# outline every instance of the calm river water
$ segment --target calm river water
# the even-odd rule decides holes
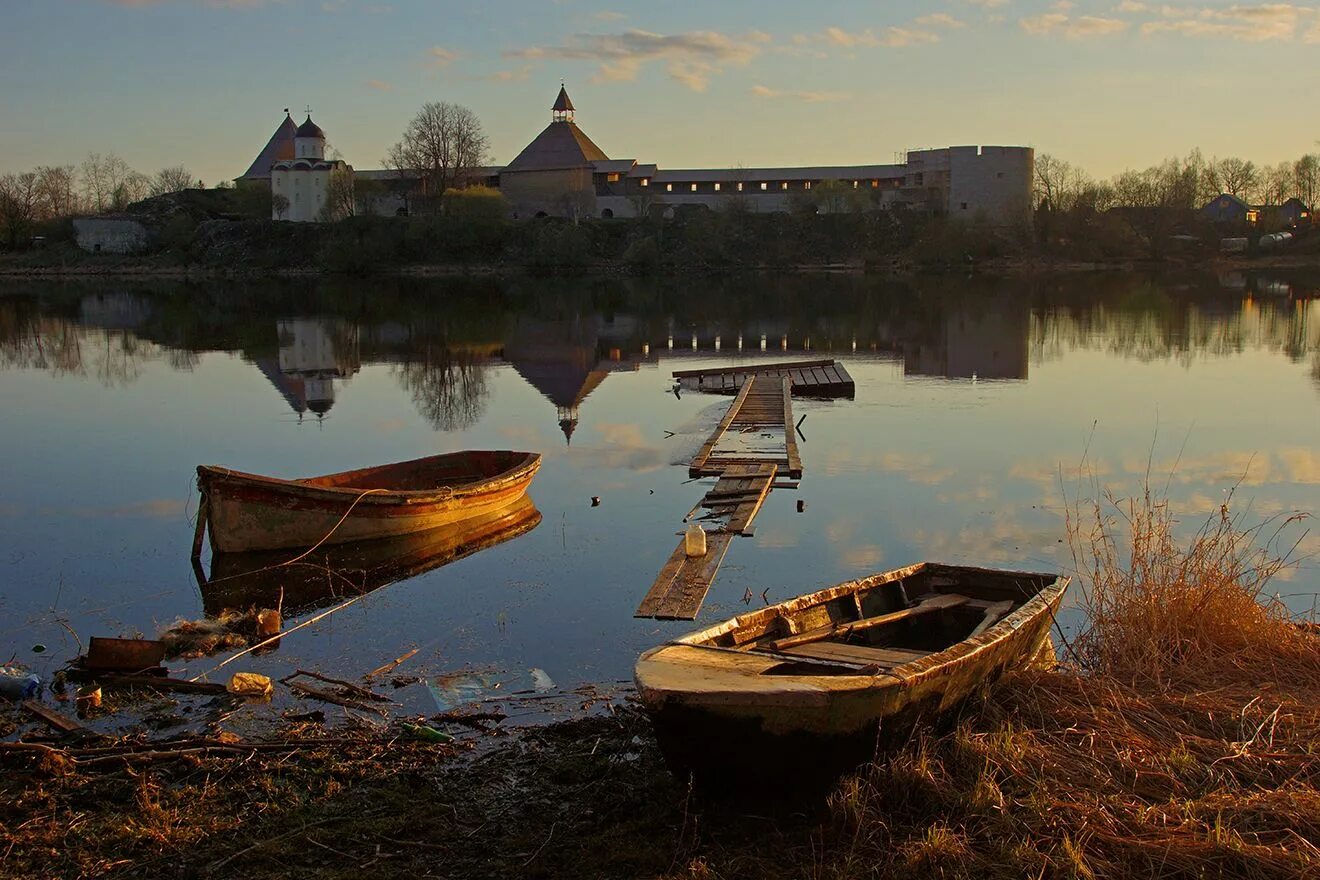
[[[628,680],[638,652],[694,626],[631,617],[675,543],[682,519],[705,489],[687,478],[685,463],[721,416],[729,398],[672,392],[671,371],[762,359],[838,357],[857,381],[856,400],[796,401],[805,474],[799,491],[771,495],[750,538],[736,539],[699,618],[709,622],[759,603],[923,559],[1023,568],[1069,569],[1061,487],[1076,491],[1078,464],[1119,494],[1137,490],[1148,468],[1190,523],[1215,511],[1236,483],[1236,505],[1263,517],[1320,507],[1320,302],[1303,285],[1242,277],[1158,279],[1113,276],[1000,282],[943,279],[898,283],[848,277],[737,280],[422,281],[368,280],[292,283],[0,284],[0,653],[49,676],[91,635],[147,635],[224,603],[200,589],[189,561],[196,465],[203,462],[293,478],[467,448],[510,448],[541,452],[545,463],[530,492],[542,521],[527,534],[374,591],[351,607],[287,638],[277,651],[231,666],[281,676],[297,666],[352,678],[418,647],[401,671],[444,682],[447,673],[488,673],[487,684],[538,670],[560,689]],[[1306,559],[1275,586],[1296,610],[1310,609],[1320,588],[1320,566]],[[341,589],[290,585],[289,625],[334,604]],[[426,712],[432,697],[419,685],[399,690],[404,705]],[[173,664],[175,674],[190,676],[214,666],[214,659]],[[1320,550],[1312,534],[1299,553]]]

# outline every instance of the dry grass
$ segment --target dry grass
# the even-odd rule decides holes
[[[1279,544],[1299,516],[1246,526],[1224,507],[1181,544],[1175,536],[1178,524],[1165,500],[1150,492],[1123,503],[1109,497],[1069,516],[1069,533],[1079,564],[1079,599],[1091,623],[1071,647],[1076,662],[1053,672],[1029,671],[999,683],[986,698],[966,707],[954,731],[941,735],[925,732],[897,754],[887,756],[841,786],[830,801],[834,824],[820,837],[809,875],[830,879],[857,876],[933,878],[1038,877],[1288,878],[1320,875],[1320,637],[1295,623],[1285,607],[1266,593],[1270,579],[1288,565],[1293,544]]]
[[[1247,525],[1230,512],[1229,500],[1182,544],[1176,536],[1178,522],[1168,501],[1147,487],[1142,496],[1119,501],[1106,494],[1086,511],[1070,507],[1067,527],[1077,569],[1082,575],[1078,597],[1090,624],[1074,646],[1077,661],[1089,672],[1150,685],[1213,683],[1228,674],[1266,675],[1270,681],[1309,683],[1320,677],[1320,656],[1310,635],[1297,627],[1287,607],[1266,593],[1271,579],[1289,565],[1300,535],[1286,548],[1279,547],[1304,514]]]

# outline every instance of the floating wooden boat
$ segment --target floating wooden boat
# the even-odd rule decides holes
[[[511,505],[438,528],[395,537],[325,546],[309,552],[298,549],[213,554],[209,577],[197,566],[198,578],[205,614],[215,616],[228,609],[281,607],[288,617],[426,573],[532,531],[543,519],[530,497],[525,495]]]
[[[212,549],[217,552],[238,552],[342,543],[402,535],[436,528],[503,507],[523,496],[542,462],[540,454],[504,451],[465,451],[300,480],[285,480],[210,466],[198,466],[198,484],[202,497],[193,555],[199,554],[202,528],[209,528]]]
[[[675,772],[712,776],[759,774],[776,780],[801,773],[837,775],[870,758],[879,743],[908,735],[919,720],[931,720],[1009,669],[1029,665],[1043,647],[1069,579],[1046,573],[1019,572],[923,563],[836,586],[740,616],[643,653],[636,666],[637,691],[652,717],[663,752]]]

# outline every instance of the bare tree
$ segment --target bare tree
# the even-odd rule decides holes
[[[131,169],[123,159],[112,153],[103,155],[92,152],[82,163],[81,174],[85,201],[90,210],[100,213],[126,204],[125,198],[140,189],[145,193],[144,177]]]
[[[0,226],[3,230],[6,243],[11,248],[17,247],[19,243],[27,240],[31,233],[32,225],[36,221],[39,201],[36,173],[32,172],[0,175]]]
[[[355,201],[353,172],[341,168],[331,172],[326,189],[326,198],[318,219],[322,222],[334,222],[355,215]]]
[[[1218,191],[1241,198],[1254,188],[1259,176],[1259,171],[1253,162],[1234,157],[1229,157],[1211,163],[1209,168]]]
[[[153,177],[150,188],[150,195],[157,196],[181,191],[193,187],[194,179],[189,171],[184,166],[180,165],[162,169]]]
[[[1280,205],[1293,195],[1295,187],[1295,180],[1292,163],[1285,161],[1273,166],[1266,166],[1260,171],[1253,196],[1260,203],[1266,205]]]
[[[273,211],[277,220],[283,220],[289,210],[290,202],[288,198],[282,194],[277,193],[272,195],[271,203]]]
[[[114,189],[112,195],[112,208],[117,211],[122,210],[131,204],[140,201],[148,196],[151,190],[151,179],[140,173],[130,170]]]
[[[1294,179],[1294,191],[1299,199],[1306,205],[1309,210],[1314,210],[1318,196],[1320,196],[1320,157],[1315,154],[1308,154],[1303,156],[1295,162],[1293,167]]]
[[[75,167],[71,166],[40,166],[35,170],[38,193],[41,204],[41,212],[45,218],[67,217],[79,211],[79,202],[76,184],[77,173]]]
[[[466,107],[446,102],[432,102],[424,105],[408,125],[401,140],[391,148],[385,160],[387,166],[401,172],[412,172],[421,175],[428,193],[438,197],[448,188],[464,183],[487,160],[488,142],[477,116]]]

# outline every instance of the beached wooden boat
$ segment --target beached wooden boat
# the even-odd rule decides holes
[[[202,528],[208,528],[213,551],[238,552],[342,543],[402,535],[458,522],[508,505],[523,496],[542,462],[540,454],[504,451],[465,451],[305,479],[287,480],[239,472],[216,466],[198,466],[198,486],[203,498],[193,554],[200,552]]]
[[[1055,575],[923,563],[836,586],[737,617],[643,653],[636,666],[637,691],[653,719],[663,753],[676,772],[713,776],[759,774],[767,778],[843,772],[872,756],[878,744],[909,735],[915,722],[933,720],[1006,670],[1031,664],[1045,643],[1069,579]]]
[[[538,526],[543,518],[528,495],[507,506],[442,527],[400,536],[325,546],[309,551],[301,548],[233,553],[216,553],[212,556],[209,577],[198,563],[196,570],[205,614],[215,616],[227,609],[282,607],[286,617],[342,601],[346,596],[357,595],[421,575],[523,535]]]

